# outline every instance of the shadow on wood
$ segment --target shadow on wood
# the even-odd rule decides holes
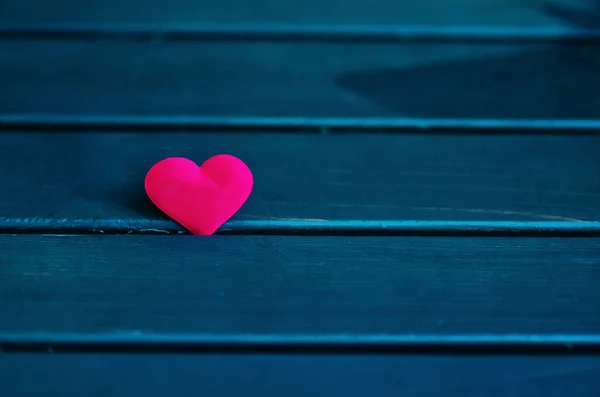
[[[574,7],[566,5],[564,2],[550,1],[543,5],[543,11],[548,15],[562,22],[578,28],[595,30],[600,28],[600,0],[587,0],[588,7]]]
[[[597,73],[600,68],[600,48],[592,46],[586,47],[560,44],[547,46],[532,46],[515,53],[428,64],[406,68],[383,67],[378,69],[360,70],[340,75],[337,80],[340,85],[351,91],[369,99],[399,115],[412,117],[564,119],[568,118],[595,119],[600,118],[600,80]],[[589,9],[579,9],[557,3],[547,3],[544,8],[546,13],[578,28],[587,29],[597,29],[600,25],[600,2],[593,0]]]
[[[513,55],[497,55],[475,59],[464,59],[408,68],[384,68],[372,70],[361,70],[338,77],[338,83],[346,89],[371,100],[398,115],[422,118],[430,117],[451,118],[568,119],[596,119],[600,117],[600,80],[597,75],[600,68],[600,47],[587,47],[552,46],[545,48],[536,47]]]

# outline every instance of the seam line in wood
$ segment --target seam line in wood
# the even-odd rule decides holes
[[[192,130],[210,132],[224,131],[239,132],[247,131],[252,132],[261,131],[284,132],[288,131],[301,132],[322,133],[324,129],[328,132],[361,132],[365,131],[388,132],[408,132],[418,130],[430,132],[475,133],[490,132],[525,133],[529,132],[542,133],[600,133],[600,119],[478,119],[402,118],[398,117],[380,118],[369,117],[355,118],[333,117],[222,117],[179,115],[180,116],[89,115],[0,114],[0,130],[36,130],[44,129],[61,130],[74,130],[136,131],[145,132],[151,130]]]
[[[264,234],[277,235],[412,235],[440,236],[465,235],[496,235],[500,236],[511,235],[538,236],[548,235],[565,236],[600,236],[600,222],[594,221],[433,221],[408,220],[232,220],[225,223],[216,234],[260,235]],[[168,220],[135,220],[79,218],[65,219],[33,218],[0,218],[0,234],[176,234],[189,234],[186,230],[175,222]]]
[[[373,42],[377,43],[396,42],[442,43],[446,42],[487,43],[560,43],[569,42],[589,45],[600,43],[600,31],[577,29],[565,27],[539,27],[533,28],[506,26],[387,26],[361,25],[296,25],[274,24],[183,24],[159,26],[139,23],[125,24],[68,24],[37,24],[0,26],[0,39],[45,40],[112,40],[152,42],[161,41],[221,41],[225,40],[260,41]]]

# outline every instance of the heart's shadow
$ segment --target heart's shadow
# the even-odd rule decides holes
[[[128,189],[127,193],[122,195],[119,201],[120,206],[125,209],[133,212],[144,219],[161,219],[168,220],[170,218],[154,205],[146,193],[143,187],[136,186],[136,189]]]
[[[525,45],[517,52],[476,59],[457,60],[409,68],[385,68],[370,70],[359,70],[336,77],[337,83],[345,89],[368,99],[398,116],[425,118],[430,118],[581,119],[600,119],[600,48],[591,46],[556,44],[543,46]],[[565,19],[569,22],[584,28],[600,27],[600,1],[594,0],[595,13],[582,13],[552,4],[546,7],[548,13]]]

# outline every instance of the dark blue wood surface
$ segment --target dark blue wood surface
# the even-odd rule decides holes
[[[159,25],[183,23],[204,24],[252,23],[257,24],[326,24],[419,25],[502,26],[527,28],[564,26],[575,23],[589,28],[597,22],[595,0],[489,0],[484,3],[476,0],[439,0],[427,3],[417,0],[409,0],[398,2],[385,0],[363,1],[317,0],[289,0],[284,2],[275,0],[260,0],[251,2],[228,0],[218,2],[186,0],[167,1],[153,0],[131,0],[125,1],[113,0],[80,2],[72,0],[56,0],[52,4],[31,0],[4,0],[1,6],[0,23],[40,24],[45,23],[133,23],[146,22]]]
[[[399,395],[413,397],[596,397],[600,386],[600,358],[533,357],[471,357],[449,356],[428,357],[412,356],[278,356],[160,355],[115,355],[111,356],[95,355],[12,355],[0,357],[0,378],[3,395],[13,397],[44,397],[50,395],[77,397],[84,395],[92,397],[128,397],[138,395],[150,397],[176,396],[185,397],[209,396],[240,397],[255,395],[270,397],[288,396],[293,397],[342,395],[348,397],[395,397]]]
[[[600,349],[600,290],[596,289],[600,274],[600,242],[595,238],[404,237],[256,236],[217,236],[203,239],[193,236],[5,236],[0,236],[0,342],[6,350],[31,348],[58,351],[66,349],[112,349],[119,344],[161,349],[165,347],[216,350],[260,349],[279,351],[332,349],[355,350],[431,351],[448,349],[473,353],[483,349],[544,349],[578,353],[585,347]]]
[[[65,396],[268,396],[597,397],[600,389],[598,356],[576,354],[597,352],[600,345],[599,301],[600,125],[599,41],[600,7],[597,0],[375,1],[124,1],[5,1],[0,2],[0,234],[0,395],[10,397]],[[256,175],[256,189],[243,210],[221,230],[229,235],[197,241],[151,206],[142,190],[144,172],[165,156],[187,156],[198,162],[222,151],[245,159]],[[324,345],[348,351],[368,350],[427,351],[430,355],[298,355],[298,349],[327,350]],[[239,355],[165,354],[185,350],[246,350]],[[168,233],[174,236],[67,236],[63,234]],[[255,348],[296,354],[264,355],[247,353]],[[547,351],[563,356],[524,356]]]
[[[89,116],[113,116],[296,117],[306,119],[336,117],[354,118],[367,117],[418,119],[413,124],[417,127],[431,119],[469,119],[516,120],[574,119],[593,120],[600,118],[600,83],[597,78],[600,59],[596,46],[530,43],[500,44],[443,44],[317,43],[298,40],[269,42],[209,41],[164,42],[159,38],[148,42],[108,41],[56,41],[36,40],[0,41],[0,83],[4,93],[0,98],[1,115],[82,117]]]

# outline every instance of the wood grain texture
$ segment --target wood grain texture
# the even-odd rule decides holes
[[[600,290],[600,239],[425,238],[219,237],[100,236],[0,236],[0,343],[24,343],[123,343],[172,344],[208,344],[226,341],[239,350],[246,344],[291,346],[315,343],[340,343],[349,350],[365,345],[410,345],[425,341],[437,345],[501,345],[519,342],[532,345],[555,342],[561,349],[577,346],[582,340],[600,347]]]
[[[538,397],[596,397],[600,384],[600,357],[536,357],[376,356],[209,355],[7,355],[0,355],[0,391],[11,397],[46,397],[49,393],[63,397],[81,397],[81,390],[95,391],[94,396],[128,397],[139,394],[149,397],[162,397],[166,395],[193,397],[200,395],[231,397],[243,397],[249,395],[303,397],[307,396],[324,397],[334,394],[352,397],[395,397],[400,394],[409,397],[455,397],[474,396],[497,397],[519,396]]]
[[[229,153],[244,160],[254,172],[255,188],[248,201],[232,220],[250,222],[311,222],[360,220],[483,221],[517,221],[562,222],[597,221],[600,210],[600,183],[597,172],[600,167],[600,136],[551,136],[406,134],[342,134],[338,135],[217,133],[39,133],[5,132],[0,135],[0,169],[12,170],[5,174],[0,196],[0,211],[3,228],[46,226],[78,232],[101,231],[111,225],[122,232],[147,230],[178,231],[183,230],[152,205],[145,193],[143,185],[145,174],[153,164],[166,157],[187,157],[199,163],[217,153]]]
[[[424,119],[600,119],[600,86],[596,77],[600,59],[594,47],[557,45],[430,45],[336,44],[219,42],[157,42],[148,43],[100,41],[92,42],[0,41],[0,84],[3,88],[0,104],[1,114],[80,116],[126,116],[319,117],[394,117]]]
[[[52,5],[33,0],[7,0],[2,2],[0,10],[0,23],[9,23],[113,22],[120,23],[150,22],[155,24],[192,23],[277,23],[300,24],[367,24],[458,25],[490,25],[530,27],[534,26],[555,26],[561,24],[585,24],[597,22],[595,15],[597,8],[595,0],[491,0],[484,3],[474,0],[438,0],[425,3],[417,0],[397,2],[382,0],[367,1],[315,0],[308,1],[290,0],[284,2],[273,0],[261,0],[250,3],[242,0],[229,0],[217,2],[203,2],[188,0],[165,1],[155,0],[101,1],[97,0],[83,3],[72,0],[57,0]]]

